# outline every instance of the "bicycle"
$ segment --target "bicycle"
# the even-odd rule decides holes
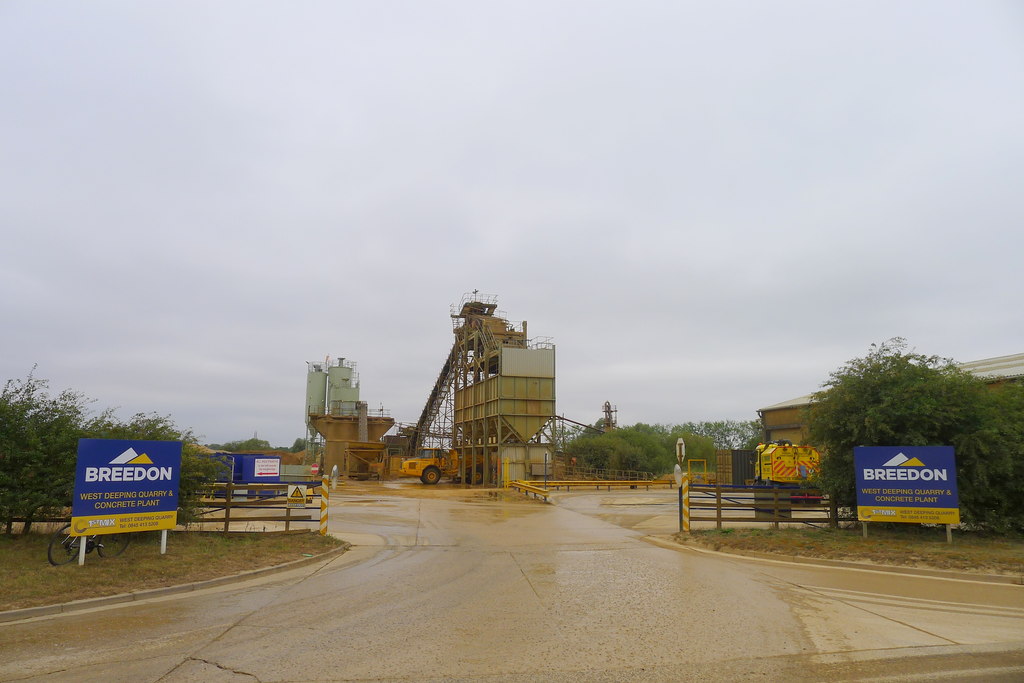
[[[82,540],[86,541],[85,552],[90,553],[95,549],[99,556],[106,558],[118,556],[128,547],[130,540],[130,533],[83,536],[73,536],[69,533],[72,524],[68,523],[52,535],[48,546],[47,557],[50,564],[56,566],[66,564],[79,557]]]

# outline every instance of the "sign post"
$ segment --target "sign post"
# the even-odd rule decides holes
[[[685,478],[685,485],[681,467],[686,460],[686,450],[684,438],[679,437],[676,443],[676,453],[677,463],[674,469],[674,477],[678,488],[679,506],[679,532],[685,531],[689,532],[690,528],[689,521],[689,473]]]
[[[676,484],[678,496],[678,507],[679,531],[683,532],[682,491],[682,471],[680,466],[676,463],[673,474]]]
[[[864,523],[864,534],[868,533],[866,523],[875,521],[907,523],[944,524],[947,529],[947,541],[952,542],[951,526],[960,522],[954,448],[949,446],[929,447],[913,447],[886,446],[882,447],[858,447],[854,449],[854,461],[856,476],[858,520]]]
[[[166,530],[176,527],[182,443],[178,441],[79,439],[71,523],[71,536],[85,536],[162,530],[161,553],[166,553]],[[84,561],[84,553],[87,543],[82,543],[81,565]]]

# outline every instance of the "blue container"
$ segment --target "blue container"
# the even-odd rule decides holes
[[[257,454],[234,454],[234,467],[233,482],[238,483],[280,483],[280,456]]]

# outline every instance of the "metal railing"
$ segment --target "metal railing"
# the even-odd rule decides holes
[[[540,486],[537,486],[537,482],[530,482],[518,480],[509,482],[509,486],[528,495],[532,495],[536,498],[543,498],[546,502],[550,494],[550,491]]]
[[[625,479],[621,480],[549,480],[545,482],[538,480],[528,482],[534,485],[543,487],[549,490],[553,489],[558,490],[563,488],[567,490],[583,488],[605,489],[620,488],[629,488],[633,489],[642,488],[648,490],[653,486],[666,486],[670,488],[676,486],[672,479],[663,480],[645,479]]]
[[[565,478],[600,480],[653,480],[655,475],[650,472],[627,470],[617,470],[587,467],[572,465],[565,465]]]

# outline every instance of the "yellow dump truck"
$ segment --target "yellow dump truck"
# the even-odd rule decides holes
[[[756,449],[754,468],[755,484],[803,484],[818,470],[820,463],[820,454],[815,447],[794,445],[788,441],[776,441],[759,444]]]
[[[402,461],[399,473],[405,476],[417,476],[425,484],[437,484],[444,477],[459,480],[460,475],[459,458],[455,450],[439,448],[420,448],[415,457],[411,457]]]

